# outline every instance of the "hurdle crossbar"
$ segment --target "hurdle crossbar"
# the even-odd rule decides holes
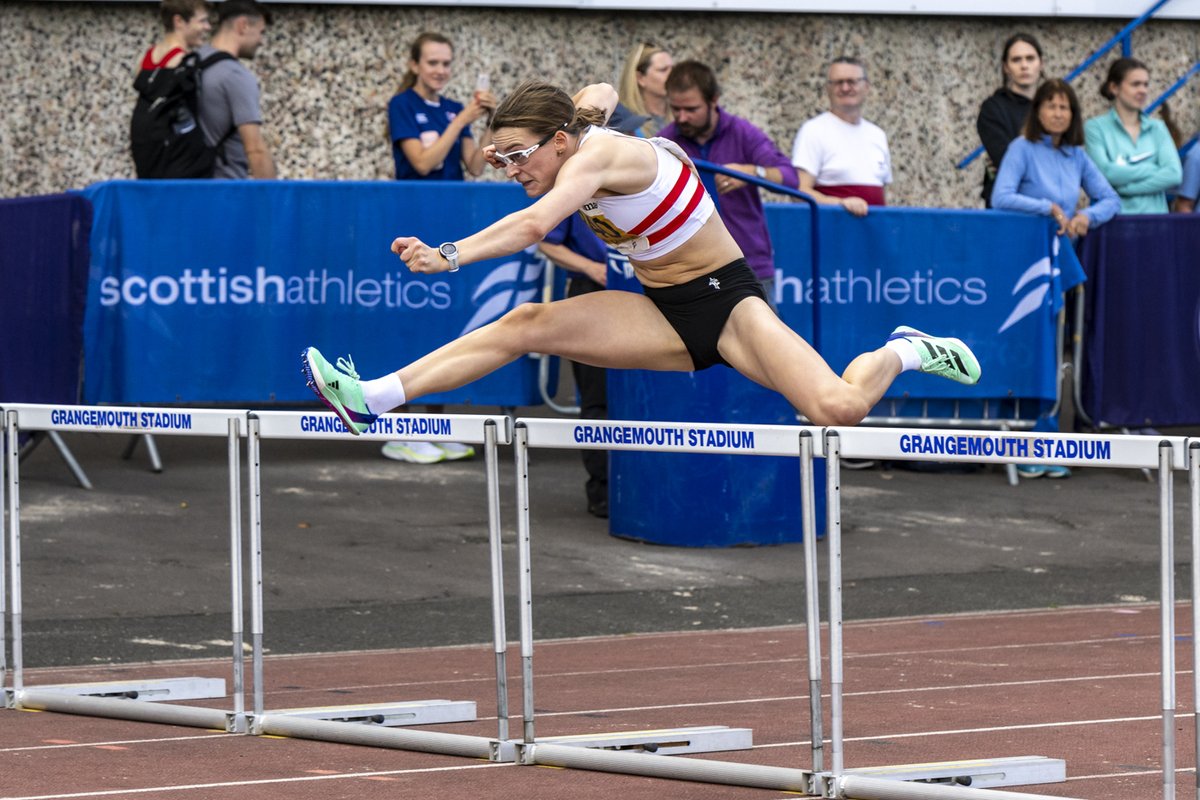
[[[901,792],[894,791],[889,782],[845,772],[841,756],[843,743],[842,674],[843,659],[841,590],[841,520],[840,459],[892,459],[1004,464],[1015,463],[1050,464],[1077,467],[1157,469],[1159,473],[1161,576],[1162,743],[1163,797],[1173,799],[1175,787],[1175,711],[1173,505],[1173,470],[1187,468],[1184,438],[1081,434],[1022,433],[982,431],[934,431],[923,429],[828,428],[825,432],[825,453],[827,461],[827,538],[830,566],[830,610],[831,772],[820,777],[830,795],[895,800],[924,796],[911,784]],[[954,790],[958,795],[939,793],[938,797],[1010,797],[985,790],[943,786],[930,788]]]
[[[346,439],[346,429],[335,415],[323,412],[252,411],[248,421],[247,453],[250,473],[251,641],[254,681],[251,733],[280,735],[485,758],[494,757],[493,742],[508,739],[508,703],[501,530],[499,518],[499,478],[497,445],[511,442],[510,420],[505,416],[388,414],[380,416],[359,439],[369,441],[450,441],[474,444],[483,447],[487,485],[487,507],[492,590],[493,647],[495,657],[497,704],[497,739],[424,731],[397,731],[384,726],[475,721],[476,703],[435,699],[378,705],[367,714],[358,706],[279,710],[264,709],[263,649],[264,629],[263,596],[263,548],[261,494],[261,441],[265,439]]]
[[[8,404],[4,406],[4,424],[8,450],[7,489],[11,586],[11,625],[13,641],[13,674],[10,706],[14,707],[176,724],[243,732],[246,727],[242,673],[242,601],[239,439],[243,434],[246,411],[139,407],[94,407],[41,404]],[[223,680],[206,684],[203,679],[138,682],[135,688],[123,692],[119,685],[69,684],[24,688],[19,475],[16,441],[19,431],[76,432],[136,434],[155,433],[228,439],[230,510],[230,569],[233,705],[230,711],[180,706],[165,702],[147,703],[129,698],[142,696],[158,699],[179,692],[180,686],[219,686],[219,693],[184,691],[186,698],[225,696]],[[148,687],[162,683],[162,692]]]
[[[559,766],[793,791],[810,791],[812,771],[658,755],[646,752],[606,750],[602,735],[592,745],[568,744],[536,737],[534,707],[531,553],[528,453],[529,448],[647,450],[662,452],[710,453],[793,457],[798,459],[802,497],[812,498],[813,458],[821,440],[818,429],[793,426],[674,422],[608,421],[523,418],[516,421],[514,438],[517,479],[518,557],[523,699],[523,740],[515,745],[520,763]],[[814,763],[819,765],[821,756],[819,621],[817,614],[815,563],[806,565],[806,611],[810,633],[808,646],[817,648],[815,658],[810,654],[810,686],[816,690],[817,701],[812,719]],[[805,555],[815,555],[815,516],[811,512],[802,516]],[[691,734],[699,744],[688,752],[710,752],[698,730]],[[746,730],[745,749],[752,746],[750,731]],[[712,726],[709,731],[733,730]]]

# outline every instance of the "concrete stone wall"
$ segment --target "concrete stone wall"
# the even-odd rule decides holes
[[[1047,49],[1047,75],[1061,76],[1122,26],[1118,20],[1087,20],[711,13],[621,13],[491,8],[311,5],[273,5],[277,19],[251,68],[262,81],[266,136],[283,177],[293,179],[389,179],[393,173],[386,135],[386,106],[404,70],[408,42],[423,29],[439,30],[456,41],[456,72],[447,95],[466,98],[479,71],[491,72],[493,88],[501,95],[527,76],[543,76],[570,89],[595,80],[615,81],[625,51],[639,37],[661,42],[679,59],[694,57],[713,65],[723,83],[723,106],[759,124],[787,154],[799,124],[825,108],[824,65],[837,54],[857,55],[868,62],[873,93],[866,114],[890,136],[896,179],[888,194],[895,205],[976,207],[981,164],[959,171],[953,165],[978,144],[974,123],[979,103],[999,84],[999,46],[1016,29],[1034,33]],[[2,2],[0,28],[6,46],[0,56],[0,198],[49,193],[108,179],[134,176],[127,145],[135,64],[158,35],[155,3]],[[1200,58],[1200,22],[1152,22],[1134,35],[1134,55],[1150,63],[1155,95]],[[1075,82],[1088,117],[1106,108],[1096,92],[1111,55]],[[1189,136],[1200,126],[1199,79],[1177,96],[1176,115]]]

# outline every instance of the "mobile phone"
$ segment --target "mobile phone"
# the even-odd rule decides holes
[[[476,90],[481,91],[486,91],[490,89],[490,77],[487,72],[478,73],[476,85]]]

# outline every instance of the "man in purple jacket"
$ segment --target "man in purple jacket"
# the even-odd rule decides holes
[[[685,61],[674,66],[667,79],[668,104],[675,120],[658,134],[677,142],[688,155],[793,188],[798,188],[798,175],[789,158],[781,152],[765,133],[748,121],[729,113],[718,106],[719,88],[713,71],[701,62]],[[717,200],[722,219],[764,288],[769,301],[774,305],[774,268],[773,252],[758,187],[728,176],[701,172],[701,177],[708,190]]]

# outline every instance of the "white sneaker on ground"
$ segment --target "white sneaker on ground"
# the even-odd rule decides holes
[[[453,461],[472,458],[475,454],[475,449],[471,446],[466,444],[454,442],[439,442],[434,445],[439,448],[444,454],[444,460],[449,461]]]
[[[431,442],[415,441],[391,441],[382,446],[382,453],[384,457],[394,460],[419,464],[431,464],[445,460],[446,454],[441,448]]]

